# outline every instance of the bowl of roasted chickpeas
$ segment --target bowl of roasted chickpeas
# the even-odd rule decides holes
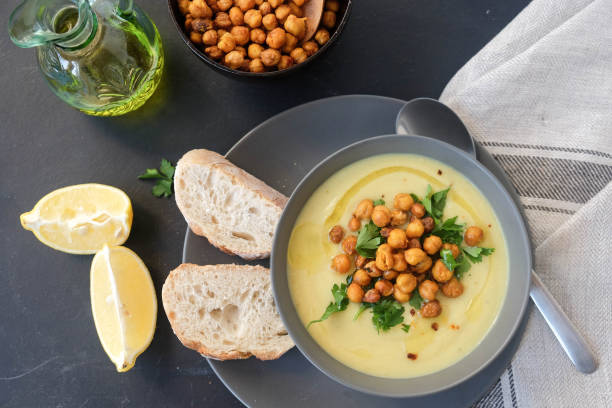
[[[518,330],[528,302],[531,267],[530,241],[522,215],[509,193],[491,172],[471,156],[451,145],[435,139],[413,135],[385,135],[363,140],[339,150],[314,167],[300,182],[289,199],[276,229],[270,264],[275,303],[287,330],[298,348],[312,364],[335,381],[359,391],[386,397],[414,397],[434,394],[458,385],[480,372],[503,351]]]
[[[203,61],[222,72],[245,77],[270,77],[290,73],[304,66],[316,58],[337,41],[349,17],[352,0],[325,0],[320,22],[315,31],[308,30],[310,22],[304,12],[304,7],[309,0],[168,0],[170,13],[183,40],[193,53]],[[309,31],[311,36],[307,38]]]

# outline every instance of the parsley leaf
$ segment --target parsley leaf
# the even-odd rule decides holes
[[[378,199],[373,202],[373,205],[376,206],[381,205],[385,205],[385,201],[381,198],[382,199]]]
[[[176,168],[166,159],[162,159],[160,169],[151,168],[147,169],[144,173],[138,176],[139,179],[158,179],[155,185],[152,189],[152,194],[157,197],[169,197],[172,193],[173,176]]]
[[[371,220],[370,222],[362,227],[359,233],[355,249],[362,256],[366,258],[374,258],[376,253],[376,248],[383,243],[383,239],[380,233],[380,228],[375,225]]]
[[[421,203],[421,201],[417,195],[413,193],[410,193],[410,195],[413,199],[415,203]]]
[[[451,271],[455,269],[458,264],[452,254],[452,251],[448,249],[441,249],[440,254],[441,260],[447,268]]]
[[[466,272],[468,272],[471,267],[471,265],[465,256],[461,255],[455,260],[457,261],[457,265],[454,271],[455,277],[459,280],[461,280],[463,276]]]
[[[431,186],[432,185],[428,185],[426,194],[422,202],[428,214],[432,216],[437,223],[442,219],[444,207],[445,207],[448,191],[449,193],[450,188],[433,193]]]
[[[482,255],[486,256],[490,255],[494,252],[495,248],[472,247],[464,247],[463,251],[469,260],[473,263],[478,263],[482,262]]]
[[[422,303],[423,303],[423,299],[420,295],[418,291],[419,290],[414,290],[411,297],[409,301],[409,304],[414,308],[418,310],[421,309]]]
[[[440,237],[443,242],[452,243],[459,245],[463,239],[463,232],[465,224],[456,224],[457,216],[454,217],[450,218],[441,223],[437,222],[431,234]]]
[[[382,330],[387,332],[390,328],[403,322],[404,318],[403,313],[405,309],[398,302],[393,299],[385,299],[375,304],[372,308],[372,321],[379,333]]]
[[[431,198],[432,194],[432,190],[431,185],[428,184],[426,194],[422,201],[422,203],[426,210],[428,214],[433,215],[432,212],[432,202]]]
[[[354,314],[353,320],[357,320],[362,313],[368,308],[372,307],[372,304],[370,303],[362,303],[359,309],[355,315]]]
[[[404,324],[403,323],[401,328],[404,332],[408,333],[410,329],[410,325]]]
[[[347,285],[343,283],[339,286],[336,284],[334,284],[331,290],[332,294],[334,298],[334,302],[330,302],[320,319],[309,322],[306,328],[309,328],[311,324],[321,322],[327,319],[333,314],[337,312],[343,311],[347,308],[349,301],[348,297],[346,293]]]

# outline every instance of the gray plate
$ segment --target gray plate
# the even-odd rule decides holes
[[[373,96],[354,95],[324,99],[299,106],[273,117],[252,130],[227,153],[227,158],[288,196],[307,172],[330,154],[349,144],[372,136],[394,132],[395,116],[405,102],[395,99]],[[335,382],[316,369],[295,348],[278,360],[270,362],[261,362],[255,359],[222,362],[209,360],[210,365],[231,392],[246,405],[254,407],[310,407],[314,405],[369,407],[377,403],[384,403],[386,407],[404,406],[408,403],[446,404],[454,407],[471,405],[492,387],[509,363],[520,341],[526,322],[525,317],[514,338],[502,352],[481,372],[460,385],[436,394],[422,397],[395,399],[372,396],[345,387]],[[210,246],[206,239],[194,235],[187,230],[182,261],[203,264],[242,262],[239,258],[229,256]],[[506,186],[519,206],[518,199],[501,168],[485,150],[477,146],[478,159]],[[258,262],[268,267],[267,262]]]

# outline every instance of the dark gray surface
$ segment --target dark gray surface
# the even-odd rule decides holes
[[[172,200],[156,199],[149,194],[151,184],[135,179],[143,169],[157,165],[162,156],[175,161],[189,148],[204,147],[224,153],[248,130],[272,115],[307,101],[337,94],[372,93],[407,99],[419,96],[437,97],[452,75],[526,5],[528,1],[463,0],[361,1],[354,4],[352,16],[338,44],[308,68],[292,76],[272,81],[246,82],[227,78],[205,66],[181,42],[169,18],[164,1],[139,1],[157,24],[165,46],[166,68],[159,90],[141,110],[121,118],[97,118],[85,116],[60,102],[47,88],[36,67],[34,51],[19,49],[10,43],[7,32],[0,34],[1,80],[0,115],[1,186],[0,201],[0,272],[3,278],[0,287],[0,406],[14,407],[199,406],[240,406],[214,375],[206,362],[178,344],[160,307],[156,335],[149,349],[139,357],[134,370],[118,375],[99,344],[91,315],[89,300],[89,256],[71,256],[47,248],[19,226],[18,214],[31,209],[38,199],[57,187],[86,182],[106,183],[124,189],[132,199],[135,214],[132,233],[126,245],[137,252],[148,265],[158,292],[168,271],[180,263],[185,224]],[[5,27],[16,0],[0,3],[0,27]],[[266,159],[264,155],[255,155],[254,160]]]

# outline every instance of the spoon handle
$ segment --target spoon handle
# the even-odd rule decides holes
[[[532,283],[530,291],[530,295],[533,301],[538,308],[564,350],[572,362],[579,371],[586,374],[594,372],[597,368],[597,363],[595,357],[588,344],[551,294],[536,273],[532,269]]]

